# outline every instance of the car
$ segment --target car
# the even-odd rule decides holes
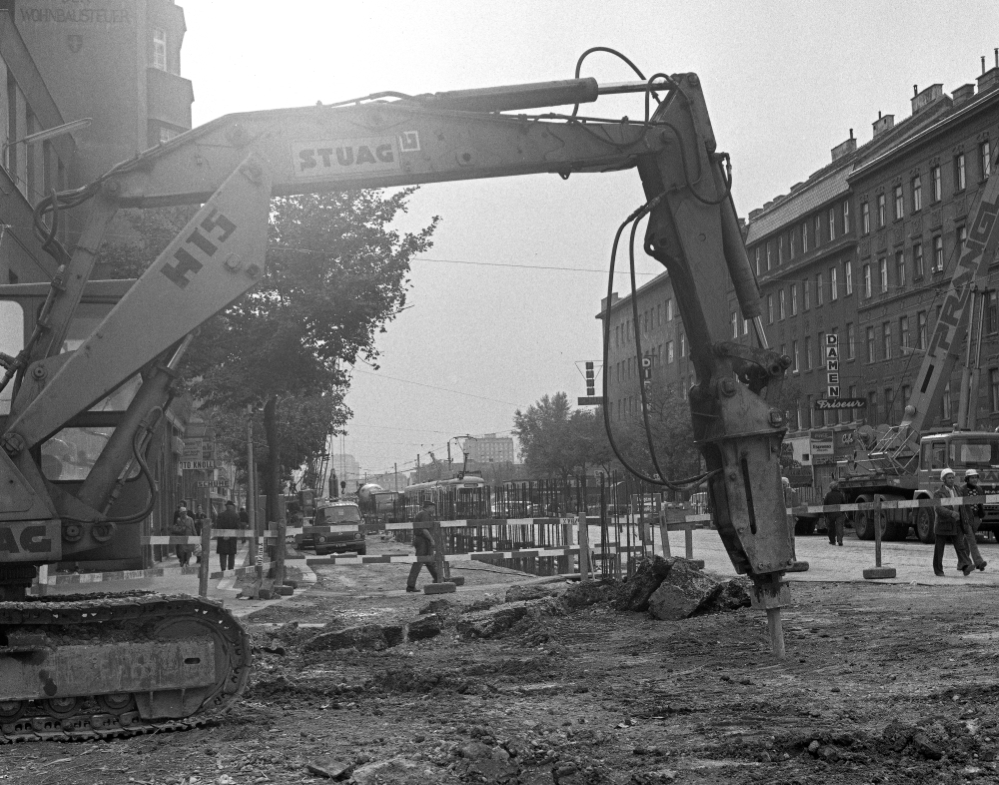
[[[313,548],[317,555],[352,552],[361,555],[366,555],[366,540],[363,520],[358,504],[353,501],[317,501],[315,517],[311,525],[304,527],[301,543],[302,547]]]

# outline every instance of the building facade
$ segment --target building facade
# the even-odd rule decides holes
[[[480,464],[514,462],[514,441],[512,437],[501,437],[493,433],[487,433],[482,436],[467,438],[465,443],[468,453],[469,461]]]
[[[4,0],[0,5],[11,13],[44,81],[67,121],[91,117],[91,126],[74,133],[81,152],[69,177],[75,185],[91,182],[114,165],[191,128],[192,83],[181,76],[181,49],[186,29],[183,10],[171,0],[105,0],[84,3],[59,0]]]
[[[911,115],[897,123],[893,115],[880,115],[872,124],[872,138],[861,146],[853,135],[831,151],[831,163],[751,213],[744,229],[747,249],[760,288],[763,326],[770,345],[790,358],[786,402],[791,435],[898,423],[938,313],[977,195],[995,163],[999,134],[999,65],[948,95],[939,83],[914,92]],[[633,298],[612,296],[607,367],[607,403],[613,421],[640,414],[643,359],[652,385],[689,388],[695,381],[668,276],[663,274],[636,291],[639,356],[637,352]],[[999,427],[999,302],[995,291],[999,265],[991,264],[984,285],[982,370],[977,409],[979,427]],[[835,334],[840,354],[840,397],[863,399],[864,407],[820,412],[815,402],[828,396],[825,346],[829,335]],[[945,394],[935,426],[950,426],[957,411],[958,370]],[[732,291],[729,298],[732,341],[750,342],[751,325],[742,319]]]

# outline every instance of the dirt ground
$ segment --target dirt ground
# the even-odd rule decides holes
[[[999,782],[996,766],[999,726],[995,590],[960,586],[792,583],[794,604],[783,611],[788,657],[778,664],[769,653],[764,615],[749,609],[671,622],[615,611],[607,602],[517,625],[499,638],[459,639],[453,626],[465,604],[503,597],[506,586],[525,577],[502,569],[456,570],[468,584],[446,598],[454,604],[441,636],[380,651],[305,652],[302,645],[326,624],[335,629],[357,624],[411,621],[431,598],[385,590],[403,587],[405,566],[385,564],[351,569],[320,567],[315,589],[247,618],[258,652],[251,685],[237,709],[208,728],[107,742],[18,744],[0,748],[0,783],[66,785],[82,783],[239,784],[322,782],[345,767],[355,767],[358,782],[523,783],[652,785],[656,783],[912,783]]]

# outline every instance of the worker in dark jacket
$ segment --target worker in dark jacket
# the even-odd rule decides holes
[[[421,511],[415,516],[413,529],[416,557],[434,556],[435,546],[432,531],[426,525],[434,520],[435,514],[435,503],[429,500],[423,502]],[[416,582],[422,566],[425,565],[430,573],[434,582],[438,582],[438,575],[434,562],[421,562],[417,561],[412,564],[409,572],[406,589],[407,592],[416,592]]]
[[[233,569],[237,550],[237,536],[220,536],[217,541],[217,552],[219,556],[222,570]],[[218,515],[215,525],[221,535],[223,529],[236,530],[243,528],[240,518],[236,511],[235,501],[230,500],[226,502],[224,511]]]
[[[845,513],[841,512],[827,512],[825,515],[828,538],[831,545],[843,545]],[[829,490],[823,500],[823,506],[842,505],[848,503],[845,494],[840,490],[839,485],[836,481],[832,481],[829,486]]]
[[[945,575],[942,562],[946,543],[952,543],[958,556],[958,564],[965,576],[969,575],[974,569],[966,550],[963,537],[958,537],[960,530],[960,513],[958,508],[951,506],[935,507],[936,519],[934,528],[935,540],[933,563],[934,574],[941,577]],[[960,497],[960,493],[956,487],[956,475],[951,468],[943,468],[940,473],[941,485],[934,493],[934,499],[947,499]]]
[[[976,533],[984,516],[984,505],[980,503],[973,505],[965,505],[960,508],[961,524],[960,528],[973,566],[983,572],[987,565],[978,548]],[[965,481],[960,490],[960,494],[964,497],[979,497],[983,495],[979,485],[979,472],[975,469],[968,469],[965,473]]]

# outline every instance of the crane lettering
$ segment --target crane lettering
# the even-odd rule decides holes
[[[160,268],[162,273],[181,289],[185,288],[193,277],[205,266],[197,257],[208,258],[214,256],[220,244],[225,242],[236,230],[236,225],[217,209],[213,209],[193,230],[187,237],[182,245],[175,250],[172,256],[174,264],[166,263]]]
[[[24,527],[16,536],[13,527],[0,527],[0,553],[18,553],[22,552],[37,553],[49,553],[52,549],[52,542],[48,535],[45,525],[30,525]]]
[[[356,177],[379,171],[395,171],[400,168],[395,138],[390,137],[304,142],[292,145],[295,174],[300,177]]]

